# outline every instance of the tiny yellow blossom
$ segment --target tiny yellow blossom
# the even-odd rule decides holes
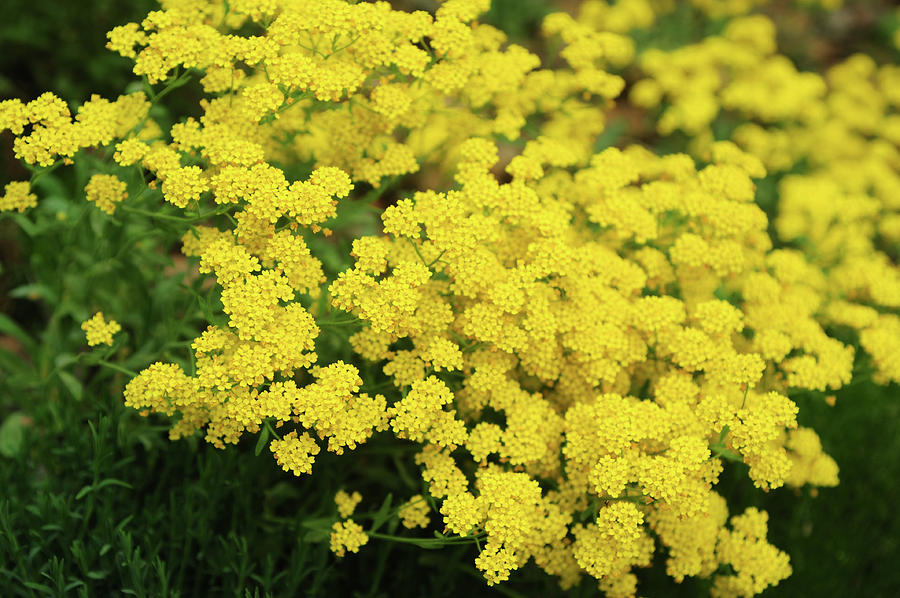
[[[113,336],[121,330],[121,326],[114,320],[105,321],[102,312],[96,312],[93,317],[82,323],[81,327],[85,332],[87,340],[89,346],[95,346],[101,344],[113,345]]]
[[[112,175],[97,174],[92,176],[85,188],[85,193],[87,200],[95,204],[102,210],[108,214],[114,213],[116,204],[124,200],[127,196],[125,182]]]
[[[351,494],[348,493],[344,490],[340,490],[335,496],[335,502],[337,506],[340,517],[345,518],[350,517],[355,510],[357,505],[362,501],[362,495],[356,491]]]
[[[0,196],[0,211],[14,211],[22,212],[37,205],[37,196],[31,192],[31,186],[29,182],[24,181],[12,182],[6,184],[4,195]]]
[[[311,473],[315,455],[319,453],[320,449],[317,443],[306,432],[298,436],[295,430],[281,438],[270,441],[270,448],[278,463],[284,471],[289,471],[298,476],[302,473]]]
[[[401,523],[406,529],[413,529],[419,527],[426,527],[430,524],[430,519],[429,515],[430,509],[428,502],[424,496],[420,494],[413,497],[399,508],[398,513]]]
[[[347,551],[357,553],[360,547],[364,545],[368,542],[369,536],[364,532],[362,527],[351,519],[340,522],[336,522],[333,526],[330,536],[330,546],[331,550],[337,557],[344,557]]]

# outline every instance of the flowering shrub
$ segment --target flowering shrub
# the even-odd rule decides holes
[[[389,4],[324,0],[162,0],[162,9],[108,32],[108,48],[132,60],[144,87],[111,100],[94,96],[73,112],[54,94],[0,102],[0,127],[15,134],[14,153],[34,172],[30,181],[9,182],[0,204],[27,227],[29,211],[42,209],[38,181],[53,168],[75,164],[94,215],[120,225],[154,222],[138,250],[190,259],[181,271],[154,270],[145,285],[181,280],[186,300],[203,311],[204,325],[183,355],[134,355],[144,362],[124,388],[124,403],[145,415],[165,415],[171,440],[198,435],[222,450],[253,434],[286,473],[319,476],[315,461],[326,450],[354,469],[354,450],[378,437],[416,450],[401,458],[420,469],[422,486],[365,527],[352,518],[363,497],[351,487],[334,497],[337,514],[321,526],[335,556],[348,558],[379,540],[434,545],[471,544],[475,570],[492,586],[531,561],[568,589],[588,575],[611,597],[637,594],[636,568],[649,566],[658,547],[671,578],[710,577],[714,596],[753,596],[792,574],[788,555],[767,542],[768,514],[755,508],[735,513],[715,488],[724,469],[740,466],[757,489],[837,485],[838,467],[812,429],[798,426],[795,392],[833,392],[859,377],[858,343],[878,383],[900,382],[900,277],[895,262],[900,230],[900,69],[858,54],[820,74],[801,71],[776,50],[774,22],[749,10],[765,2],[692,1],[696,8],[724,22],[720,32],[671,51],[634,42],[678,7],[649,0],[585,1],[576,17],[559,11],[544,18],[541,32],[559,54],[544,60],[479,20],[490,0],[445,0],[434,13],[394,10]],[[600,144],[619,102],[641,108],[661,138],[685,137],[683,152],[657,152],[640,144]],[[112,345],[98,364],[127,349],[127,341],[113,342],[130,318],[93,304],[98,313],[82,325],[88,345]],[[194,111],[167,123],[162,99],[189,86],[196,91]],[[768,219],[757,183],[778,174],[778,218]],[[379,532],[387,518],[399,521],[408,532]],[[416,531],[437,524],[436,538]]]

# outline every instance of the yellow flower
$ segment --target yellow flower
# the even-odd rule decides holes
[[[343,518],[349,518],[355,510],[356,506],[362,501],[362,495],[358,492],[354,492],[350,494],[343,490],[340,490],[335,496],[335,502],[337,506],[339,515]]]
[[[0,211],[14,211],[23,212],[27,209],[37,206],[37,196],[31,192],[31,186],[29,182],[25,181],[7,183],[5,187],[5,192],[3,196],[0,196]]]
[[[368,542],[369,536],[364,532],[362,527],[351,519],[340,522],[336,522],[333,526],[330,536],[330,546],[331,550],[337,557],[344,557],[347,551],[357,553],[360,547],[364,545]]]
[[[85,193],[87,200],[93,202],[102,210],[108,214],[114,214],[116,204],[124,200],[127,196],[125,182],[112,175],[97,174],[92,176],[85,188]]]
[[[269,448],[284,471],[289,471],[298,476],[302,473],[311,473],[315,456],[321,451],[317,443],[306,433],[299,435],[294,430],[280,439],[272,440]]]
[[[85,332],[87,340],[89,346],[95,346],[101,344],[113,345],[113,336],[121,330],[121,326],[114,320],[106,321],[102,312],[96,312],[93,317],[82,323],[81,327]]]
[[[430,508],[425,497],[420,494],[413,497],[399,508],[398,513],[401,523],[405,528],[412,529],[419,527],[428,527],[430,520],[429,514]]]

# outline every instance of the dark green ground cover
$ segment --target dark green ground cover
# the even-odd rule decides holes
[[[105,351],[86,353],[79,325],[98,304],[115,313],[126,331],[116,343],[116,366],[136,371],[155,359],[186,362],[188,346],[171,341],[192,339],[211,306],[190,299],[199,282],[178,274],[161,281],[157,272],[170,264],[170,257],[152,250],[154,238],[167,232],[132,217],[113,221],[68,196],[68,190],[83,188],[88,173],[76,167],[43,178],[37,189],[42,203],[25,218],[0,219],[0,515],[0,597],[33,596],[463,596],[474,595],[549,596],[560,594],[542,572],[528,566],[497,590],[488,590],[473,569],[474,545],[427,550],[411,545],[373,541],[358,554],[339,561],[327,551],[326,528],[334,516],[333,495],[341,486],[360,490],[366,498],[358,510],[377,519],[420,488],[416,471],[400,462],[395,442],[379,436],[348,456],[319,455],[315,475],[296,478],[282,472],[267,453],[258,456],[255,437],[222,452],[197,439],[168,442],[164,420],[143,418],[122,404],[121,391],[128,375],[98,364]],[[795,573],[767,596],[900,596],[897,502],[900,471],[900,391],[862,381],[839,392],[832,408],[817,394],[799,395],[800,423],[817,429],[825,448],[841,465],[841,486],[817,493],[781,489],[765,494],[753,489],[740,466],[729,468],[719,488],[735,512],[753,504],[770,511],[770,540],[791,555]],[[0,28],[0,97],[30,98],[52,89],[71,102],[81,102],[95,92],[114,97],[132,81],[129,62],[103,50],[105,32],[113,26],[143,16],[152,2],[4,0]],[[500,1],[487,18],[519,41],[528,44],[549,4],[540,0]],[[707,584],[689,580],[676,587],[664,574],[664,554],[657,554],[657,566],[640,573],[642,593],[650,597],[706,595]],[[0,183],[28,175],[12,160],[9,133],[0,136]],[[849,34],[829,56],[838,56],[881,35],[883,24],[876,23],[870,34]],[[680,44],[700,34],[676,19],[659,35]],[[772,216],[777,209],[773,179],[760,184],[760,202]],[[633,141],[631,132],[618,125],[600,144]],[[324,358],[341,356],[326,334],[318,347]],[[596,596],[596,585],[588,578],[570,596]],[[345,266],[334,250],[325,265],[334,272]],[[664,149],[679,150],[676,138]]]

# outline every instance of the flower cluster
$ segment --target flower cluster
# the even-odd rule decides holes
[[[29,182],[25,181],[6,183],[4,196],[0,196],[0,211],[14,211],[22,212],[37,205],[37,196],[31,192],[31,187]]]
[[[688,156],[657,157],[640,148],[607,149],[572,175],[536,158],[541,175],[512,173],[512,182],[501,184],[490,171],[498,151],[485,139],[472,139],[461,148],[456,191],[421,193],[383,213],[386,240],[356,247],[357,266],[331,286],[335,305],[371,322],[372,336],[385,330],[367,310],[365,289],[396,289],[390,303],[415,307],[408,317],[389,328],[381,350],[365,352],[366,359],[380,361],[406,394],[390,410],[395,433],[427,444],[420,457],[432,497],[443,500],[441,510],[448,529],[460,535],[483,529],[488,541],[475,563],[491,584],[502,581],[530,558],[569,585],[584,571],[598,577],[608,593],[634,591],[632,567],[648,565],[654,544],[641,526],[647,512],[665,511],[681,518],[707,517],[723,458],[737,458],[750,465],[750,476],[763,490],[810,478],[792,474],[792,452],[785,445],[785,429],[796,428],[797,406],[783,394],[797,359],[830,354],[812,342],[772,356],[757,352],[751,339],[780,325],[756,313],[772,300],[749,292],[771,279],[770,268],[788,260],[769,248],[765,214],[753,204],[752,175],[759,176],[763,166],[729,142],[715,146],[716,162],[698,171]],[[440,374],[430,363],[436,342],[451,345],[462,357],[461,377]],[[814,360],[808,374],[840,386],[852,364],[852,359]],[[431,275],[415,288],[397,281],[415,258]],[[828,337],[808,313],[803,321],[808,333]],[[486,411],[503,414],[503,425],[481,419]],[[746,299],[730,303],[717,297],[740,292]],[[586,513],[597,525],[578,524],[573,516]],[[521,155],[542,155],[530,141]],[[371,269],[376,254],[389,266]],[[456,416],[445,410],[452,392]],[[393,349],[405,337],[412,348]],[[476,465],[473,486],[465,475]],[[470,457],[452,450],[462,443]],[[397,365],[418,359],[422,366]]]
[[[900,156],[900,68],[892,64],[880,66],[868,55],[855,54],[822,73],[799,71],[789,58],[777,52],[775,23],[762,15],[743,15],[751,6],[744,6],[719,34],[669,52],[650,48],[636,59],[645,75],[630,89],[631,102],[652,110],[664,103],[656,124],[659,132],[667,135],[676,130],[689,134],[694,155],[707,160],[714,150],[714,127],[729,113],[741,117],[730,138],[747,153],[761,161],[778,182],[778,216],[774,223],[777,241],[796,250],[781,250],[771,257],[770,273],[779,287],[764,281],[754,288],[770,287],[770,306],[753,316],[783,320],[784,324],[758,338],[756,349],[766,356],[816,345],[815,356],[796,359],[787,368],[790,386],[823,390],[849,382],[851,355],[832,340],[800,330],[810,317],[827,326],[852,328],[875,367],[875,379],[881,383],[900,382],[898,363],[888,355],[897,355],[900,299],[900,277],[893,257],[900,234],[899,174]],[[844,363],[842,376],[831,376],[819,370],[822,362]],[[581,20],[600,26],[594,15],[586,11]],[[822,3],[833,9],[841,3]]]
[[[0,102],[0,126],[16,134],[15,152],[28,163],[50,168],[96,146],[107,169],[90,177],[84,195],[109,215],[139,198],[184,226],[180,249],[209,280],[209,304],[223,307],[191,344],[190,364],[153,363],[128,383],[123,396],[130,407],[172,417],[171,439],[199,433],[219,449],[249,434],[263,433],[278,465],[295,475],[312,474],[321,449],[341,455],[373,439],[414,444],[426,494],[410,497],[394,513],[406,529],[429,526],[432,505],[447,534],[481,541],[474,565],[492,585],[531,561],[569,589],[587,574],[611,597],[637,594],[635,568],[649,566],[657,545],[665,549],[670,577],[711,577],[715,596],[752,596],[791,574],[787,555],[767,542],[767,514],[753,509],[732,516],[715,486],[729,461],[743,462],[757,489],[837,485],[839,471],[813,430],[798,426],[794,390],[833,391],[852,381],[856,351],[833,332],[849,327],[874,362],[877,382],[900,381],[900,274],[884,247],[899,240],[900,71],[856,55],[823,75],[802,72],[776,50],[773,22],[747,12],[763,0],[693,0],[692,5],[715,17],[733,16],[718,35],[671,51],[638,47],[627,32],[651,26],[673,3],[586,0],[579,15],[550,14],[541,30],[561,46],[559,62],[543,68],[540,58],[479,21],[490,0],[445,0],[434,13],[393,11],[387,2],[169,0],[141,21],[112,29],[107,47],[132,60],[149,92],[86,102],[75,115],[54,95]],[[656,116],[659,135],[682,132],[690,138],[688,152],[658,155],[638,144],[607,148],[597,142],[625,79],[614,71],[631,63],[640,74],[627,99]],[[378,533],[349,520],[362,496],[342,490],[334,498],[340,519],[329,532],[333,553],[356,552]],[[163,95],[197,77],[205,95],[197,113],[164,129],[149,110]],[[340,210],[379,210],[380,233],[334,240]],[[774,223],[756,201],[758,181],[777,174],[781,204]],[[28,182],[7,184],[0,209],[25,211],[37,204]],[[89,344],[108,343],[119,325],[98,316],[84,324]],[[429,184],[381,204],[373,203],[398,180],[414,173]],[[348,358],[320,359],[322,330],[334,330]],[[350,253],[353,266],[331,275],[322,246]],[[712,133],[723,112],[746,120],[725,140]],[[125,180],[146,181],[137,198],[129,199]]]
[[[113,345],[113,336],[121,330],[120,324],[114,320],[106,321],[102,312],[96,312],[93,317],[83,322],[81,328],[85,333],[87,342],[89,346],[94,346],[102,344]]]

